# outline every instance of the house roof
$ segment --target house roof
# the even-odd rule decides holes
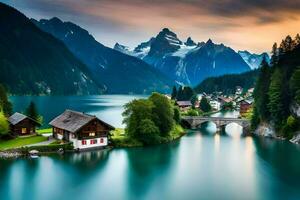
[[[191,101],[178,101],[175,103],[179,106],[192,106],[192,105]]]
[[[34,122],[38,125],[40,125],[40,123],[33,119],[21,113],[15,112],[17,113],[15,113],[8,118],[8,122],[13,125],[15,125],[19,123],[25,119],[27,118]]]
[[[63,113],[51,121],[49,124],[55,127],[66,130],[70,132],[74,133],[81,129],[81,128],[87,124],[91,121],[95,119],[96,119],[106,126],[110,129],[115,129],[114,127],[101,120],[95,116],[86,114],[85,113],[69,110],[65,110]]]
[[[218,97],[219,100],[220,98],[220,100],[225,102],[228,103],[232,101],[230,98],[222,97]]]
[[[253,102],[253,100],[249,99],[244,100],[246,99],[242,100],[238,103],[245,103],[251,105]]]

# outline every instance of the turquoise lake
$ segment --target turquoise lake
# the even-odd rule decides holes
[[[0,160],[0,200],[44,200],[119,199],[172,199],[179,200],[200,199],[245,200],[264,199],[268,200],[285,199],[289,200],[300,199],[300,147],[285,141],[279,141],[265,138],[241,137],[242,129],[237,125],[231,124],[226,127],[226,135],[215,134],[215,124],[207,123],[200,129],[196,131],[190,131],[179,140],[169,144],[142,148],[120,149],[48,156],[32,159]],[[68,97],[12,97],[16,111],[22,111],[31,99],[36,103],[39,109],[44,116],[44,120],[48,121],[68,108],[93,114],[117,127],[122,127],[122,118],[123,104],[135,98],[140,98],[145,96],[108,95],[104,96]],[[230,117],[235,116],[235,112],[216,114]]]

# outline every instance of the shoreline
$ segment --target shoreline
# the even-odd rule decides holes
[[[161,143],[150,145],[144,145],[140,143],[132,144],[128,143],[121,145],[110,145],[104,148],[94,149],[90,149],[79,151],[74,150],[76,149],[70,149],[69,145],[68,143],[61,145],[56,145],[34,146],[29,148],[27,147],[22,147],[4,150],[0,150],[0,159],[15,159],[24,157],[26,158],[30,158],[30,150],[53,149],[52,151],[48,150],[44,151],[39,151],[38,155],[41,156],[46,156],[50,154],[55,154],[74,153],[78,153],[91,151],[100,150],[107,150],[107,149],[111,150],[117,148],[115,149],[128,148],[133,148],[144,147],[162,145],[168,144],[174,142],[178,140],[182,137],[187,133],[186,129],[182,129],[185,130],[174,137],[170,136],[170,138],[166,139],[168,140]],[[63,153],[62,153],[58,150],[63,149]],[[112,142],[114,141],[112,138]]]

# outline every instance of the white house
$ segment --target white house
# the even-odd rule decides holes
[[[96,116],[90,115],[83,113],[70,110],[66,110],[66,111],[51,121],[50,124],[53,129],[53,137],[57,139],[68,141],[73,143],[74,148],[79,150],[83,149],[98,148],[107,146],[109,142],[109,137],[110,133],[109,132],[115,128],[97,118]]]

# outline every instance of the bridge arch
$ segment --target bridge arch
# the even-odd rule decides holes
[[[237,124],[245,129],[249,130],[250,124],[249,120],[245,119],[233,118],[215,117],[211,117],[189,116],[185,116],[187,117],[183,117],[182,120],[189,124],[192,129],[196,129],[200,127],[201,127],[201,125],[208,122],[212,122],[216,124],[217,130],[220,131],[225,130],[226,126],[233,123]]]

